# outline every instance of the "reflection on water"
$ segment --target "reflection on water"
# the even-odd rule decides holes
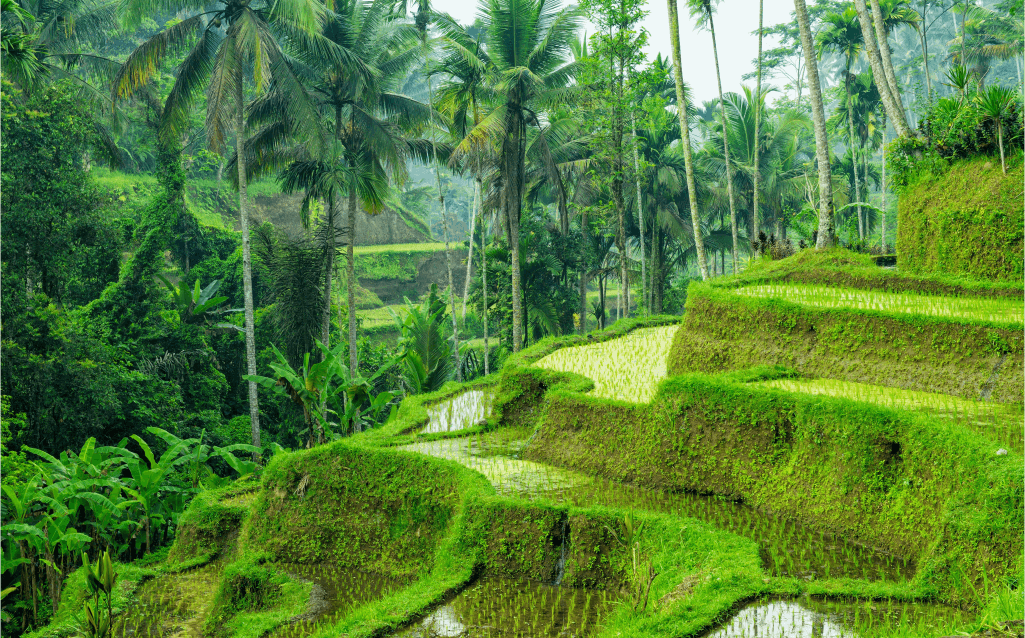
[[[336,568],[325,564],[314,565],[285,563],[277,563],[277,568],[293,577],[314,583],[309,606],[306,613],[279,627],[270,636],[285,638],[296,638],[309,635],[321,627],[334,623],[356,608],[382,598],[405,586],[407,581],[378,574]]]
[[[862,601],[850,602],[803,600],[774,600],[760,601],[746,606],[723,626],[707,634],[711,638],[867,638],[879,636],[932,636],[944,633],[954,633],[957,626],[968,620],[964,612],[952,608],[923,603],[908,603],[888,601]]]
[[[557,587],[521,580],[494,578],[484,578],[475,582],[446,605],[442,606],[418,623],[397,634],[406,638],[517,638],[580,637],[596,634],[602,619],[612,607],[616,597],[605,591]]]
[[[491,416],[494,393],[490,390],[470,390],[457,396],[434,405],[427,409],[429,419],[427,424],[420,432],[421,434],[457,431],[476,425]]]
[[[724,530],[750,538],[758,543],[763,564],[770,574],[808,579],[838,577],[847,577],[871,580],[913,578],[915,568],[914,563],[849,542],[840,536],[813,531],[792,521],[766,514],[744,504],[720,499],[713,496],[639,488],[589,476],[584,474],[518,458],[528,433],[524,429],[502,428],[494,432],[455,439],[417,443],[401,448],[456,461],[485,475],[499,493],[527,499],[543,499],[585,507],[598,505],[658,512],[699,519]]]

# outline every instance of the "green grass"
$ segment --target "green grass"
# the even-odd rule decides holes
[[[787,284],[783,285],[760,285],[743,287],[736,290],[738,294],[754,297],[779,299],[811,307],[827,309],[846,308],[872,310],[958,319],[1021,323],[1025,322],[1025,313],[1020,299],[969,297],[954,297],[833,288],[824,286]]]
[[[407,308],[405,304],[394,304],[396,305],[385,306],[370,309],[358,310],[357,314],[363,321],[362,327],[367,330],[373,331],[395,325],[394,320],[389,310],[394,311],[400,318],[404,318],[408,312]]]
[[[973,431],[993,438],[1021,454],[1023,450],[1023,421],[1022,407],[992,402],[973,401],[950,395],[829,379],[778,379],[754,384],[761,386],[808,394],[841,397],[888,407],[926,412],[958,423]]]
[[[641,403],[651,402],[659,383],[667,377],[666,363],[673,336],[679,326],[663,326],[636,330],[623,337],[599,343],[560,349],[537,361],[534,365],[552,371],[576,373],[590,378],[596,384],[591,396]]]
[[[416,253],[441,251],[445,249],[445,245],[442,241],[432,243],[398,244],[373,245],[369,246],[356,246],[354,249],[354,254],[373,254],[395,252]],[[450,248],[454,249],[459,247],[455,244],[450,242]]]

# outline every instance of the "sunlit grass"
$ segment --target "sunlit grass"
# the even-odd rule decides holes
[[[394,325],[394,320],[389,310],[394,311],[400,318],[404,318],[409,311],[404,303],[377,308],[367,309],[357,311],[357,315],[363,319],[362,327],[366,329],[372,329]]]
[[[445,244],[442,242],[432,242],[430,243],[390,244],[363,246],[356,246],[354,249],[354,254],[371,254],[391,252],[430,252],[441,251],[445,249]],[[454,249],[460,246],[450,242],[450,248]]]
[[[591,379],[595,385],[592,396],[642,403],[651,402],[658,385],[667,375],[667,357],[675,332],[680,327],[674,325],[635,330],[622,337],[604,342],[560,349],[537,361],[534,365],[554,371],[578,373]]]
[[[826,309],[849,308],[975,320],[1022,323],[1025,319],[1021,298],[951,297],[837,288],[824,286],[783,284],[749,286],[736,289],[736,293],[748,296],[779,299],[807,306]]]
[[[1025,423],[1021,406],[970,400],[948,395],[829,379],[779,379],[760,383],[756,385],[809,394],[842,397],[888,407],[922,411],[942,418],[949,419],[973,431],[991,437],[1015,451],[1022,452],[1025,445],[1025,435],[1022,428]]]

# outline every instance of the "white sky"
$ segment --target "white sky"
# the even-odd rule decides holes
[[[753,33],[758,27],[758,0],[722,0],[717,7],[715,24],[724,92],[739,91],[742,84],[741,75],[754,69],[751,62],[757,57],[757,38]],[[710,33],[697,28],[687,12],[684,0],[677,0],[680,8],[681,48],[683,78],[692,86],[696,104],[717,98],[718,94]],[[649,1],[649,14],[642,23],[649,33],[649,45],[645,51],[650,61],[658,52],[671,59],[671,44],[669,32],[667,6],[664,0]],[[477,14],[477,3],[472,0],[433,0],[432,6],[435,10],[449,13],[461,23],[472,23]],[[764,23],[766,27],[791,20],[793,0],[764,0]],[[775,38],[765,38],[763,45],[765,50],[776,46]]]

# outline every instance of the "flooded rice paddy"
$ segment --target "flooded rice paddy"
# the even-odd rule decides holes
[[[652,400],[659,384],[667,377],[667,359],[674,335],[679,326],[673,325],[635,330],[622,337],[598,343],[559,349],[536,362],[535,366],[559,372],[575,372],[593,380],[595,387],[590,394],[599,397],[641,403],[646,403]]]
[[[477,425],[492,415],[493,391],[489,390],[469,390],[450,399],[438,403],[428,408],[428,423],[419,433],[423,434],[458,431]]]
[[[325,564],[313,565],[285,563],[277,563],[276,568],[299,580],[312,582],[313,586],[309,605],[305,614],[291,620],[269,635],[279,638],[298,638],[310,635],[322,627],[336,622],[354,609],[382,598],[408,585],[409,581],[361,571],[341,569]]]
[[[541,499],[584,507],[605,506],[673,514],[698,519],[730,532],[750,538],[758,543],[764,567],[772,575],[808,579],[846,577],[868,580],[900,580],[913,578],[915,566],[908,561],[858,545],[836,535],[817,532],[791,521],[766,514],[743,504],[707,495],[646,489],[591,477],[581,473],[519,458],[529,430],[508,428],[489,433],[458,439],[415,443],[400,448],[458,462],[485,475],[500,494],[531,500]]]
[[[1020,299],[996,297],[957,297],[956,301],[950,297],[907,293],[892,293],[879,291],[837,288],[824,286],[791,284],[750,285],[736,289],[737,294],[755,297],[779,299],[811,307],[828,309],[847,308],[988,321],[1022,323],[1025,318],[1025,310]]]
[[[167,574],[146,581],[139,586],[135,593],[136,601],[126,612],[115,619],[112,635],[116,638],[155,638],[169,636],[200,636],[215,595],[224,565],[223,561],[216,561],[207,565],[177,574]]]
[[[755,385],[808,394],[841,397],[888,407],[914,410],[952,421],[980,434],[987,436],[1021,454],[1025,445],[1025,418],[1022,407],[986,401],[975,401],[949,395],[829,379],[779,379],[760,383]]]
[[[615,604],[616,598],[614,594],[601,590],[589,590],[554,586],[516,579],[482,578],[472,583],[448,603],[437,608],[425,618],[395,635],[407,638],[545,638],[592,636],[598,632],[602,621]]]
[[[724,625],[706,634],[710,638],[863,638],[913,636],[934,636],[952,633],[969,619],[965,612],[948,607],[923,603],[908,603],[893,601],[824,601],[804,598],[797,600],[761,600],[746,605]]]

